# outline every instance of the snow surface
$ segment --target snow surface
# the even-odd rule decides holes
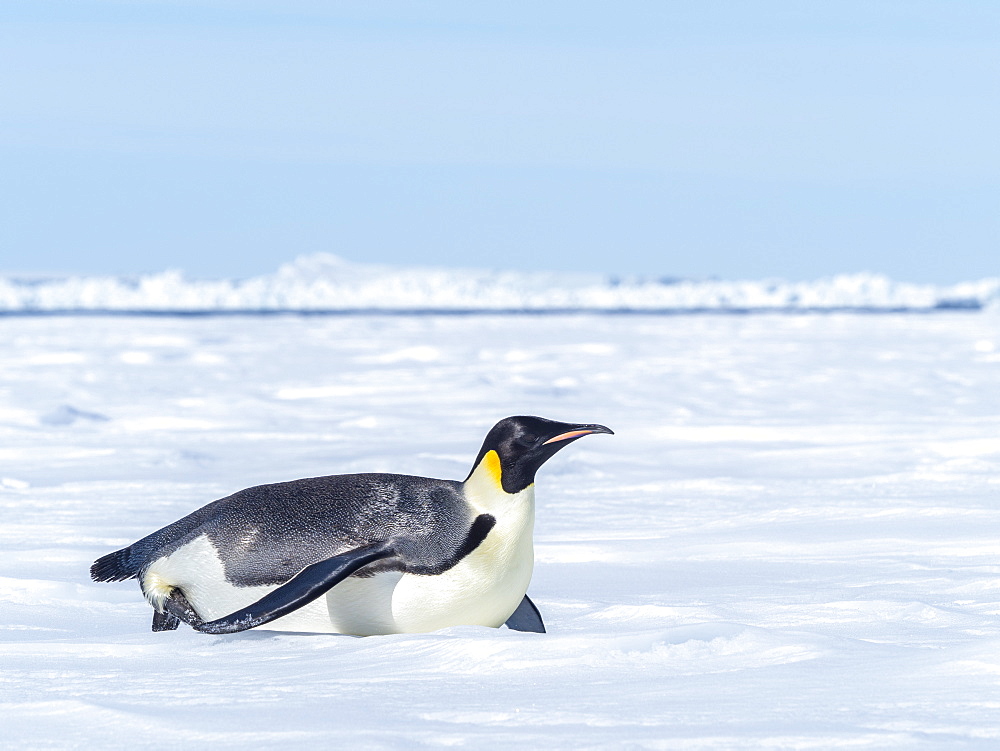
[[[151,317],[0,317],[0,724],[7,748],[401,748],[455,746],[498,748],[997,748],[1000,728],[1000,317],[987,312],[919,315],[700,316],[514,315]],[[214,499],[253,484],[335,472],[388,471],[463,479],[487,429],[500,417],[520,413],[608,424],[618,435],[588,437],[559,454],[538,473],[537,569],[530,589],[550,628],[545,636],[466,626],[429,634],[361,638],[264,632],[210,637],[187,629],[155,635],[136,583],[95,584],[86,575],[91,561]]]
[[[442,269],[400,268],[349,263],[326,253],[299,258],[270,275],[243,280],[189,280],[176,271],[131,278],[74,277],[55,279],[0,278],[0,312],[93,311],[346,311],[369,310],[505,311],[626,310],[630,311],[893,310],[922,311],[940,309],[1000,306],[1000,278],[943,286],[901,283],[870,273],[843,275],[811,282],[759,281],[624,280],[600,276]]]

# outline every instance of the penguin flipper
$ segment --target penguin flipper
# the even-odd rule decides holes
[[[312,564],[304,568],[294,577],[256,602],[239,611],[213,621],[191,623],[192,627],[199,631],[214,634],[236,633],[265,624],[302,607],[323,595],[337,584],[364,566],[396,554],[389,542],[380,542],[358,548]]]
[[[525,595],[513,614],[508,618],[505,624],[510,629],[519,631],[537,633],[547,633],[539,612],[537,608],[531,600]]]

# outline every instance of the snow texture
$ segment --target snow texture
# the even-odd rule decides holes
[[[997,748],[1000,739],[1000,316],[952,311],[938,314],[691,316],[672,315],[156,316],[12,316],[0,319],[0,719],[5,748],[573,748],[727,749],[732,748]],[[218,497],[253,484],[340,472],[388,471],[462,479],[487,429],[500,417],[523,413],[609,425],[618,435],[585,437],[539,471],[535,575],[529,590],[547,621],[548,635],[463,626],[429,634],[361,638],[252,631],[228,636],[149,631],[150,613],[134,582],[95,584],[87,578],[89,562]]]
[[[946,286],[898,283],[876,274],[843,275],[812,282],[762,281],[714,281],[618,279],[582,274],[578,275],[436,269],[406,269],[349,263],[329,254],[315,254],[283,266],[274,274],[245,280],[191,281],[175,270],[132,279],[80,277],[53,279],[0,278],[0,312],[107,311],[155,312],[374,311],[558,311],[581,310],[620,311],[817,311],[840,310],[871,311],[924,311],[944,309],[979,309],[1000,304],[1000,277]]]

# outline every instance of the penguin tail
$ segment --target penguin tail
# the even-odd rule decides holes
[[[113,552],[98,559],[90,567],[90,575],[93,580],[99,582],[107,582],[122,581],[137,577],[140,571],[140,567],[132,564],[131,547]]]

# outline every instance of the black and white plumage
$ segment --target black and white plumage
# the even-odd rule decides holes
[[[119,581],[136,577],[154,610],[153,630],[175,629],[181,620],[208,633],[229,633],[254,628],[367,635],[424,632],[455,625],[509,626],[519,630],[544,631],[540,616],[526,594],[533,567],[534,479],[536,470],[559,449],[587,434],[613,432],[602,425],[560,423],[539,417],[507,417],[491,429],[465,482],[388,474],[335,475],[253,487],[214,502],[123,549],[98,559],[90,569],[95,581]]]

